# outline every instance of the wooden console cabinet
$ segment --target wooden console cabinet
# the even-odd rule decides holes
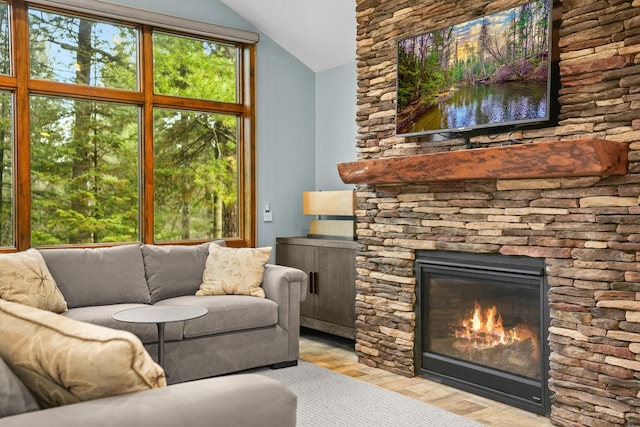
[[[276,239],[276,263],[301,269],[309,275],[309,280],[306,298],[301,304],[301,325],[313,329],[348,338],[355,339],[355,262],[357,247],[357,243],[350,240],[341,240],[300,237],[283,237]]]

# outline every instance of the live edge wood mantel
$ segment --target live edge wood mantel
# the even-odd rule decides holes
[[[570,140],[543,142],[426,154],[355,161],[338,164],[338,171],[343,182],[347,184],[394,184],[447,181],[494,179],[550,178],[567,177],[625,175],[628,169],[628,145],[621,142],[597,139],[578,139]]]

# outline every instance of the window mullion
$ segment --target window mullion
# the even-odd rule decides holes
[[[142,168],[141,175],[141,181],[143,184],[141,202],[141,237],[143,242],[148,243],[154,243],[154,165],[153,142],[153,103],[154,99],[153,78],[153,54],[152,29],[147,26],[143,26],[142,31],[140,55],[141,77],[140,88],[144,95],[144,104],[142,108],[141,146],[141,162]]]
[[[30,114],[28,84],[29,78],[29,46],[28,23],[26,7],[23,0],[15,0],[13,4],[12,12],[13,16],[13,35],[12,39],[13,57],[13,72],[16,77],[17,88],[15,92],[14,135],[15,158],[14,163],[14,173],[15,239],[15,245],[18,250],[24,250],[30,247],[31,243],[31,185],[30,162]]]
[[[119,89],[105,88],[86,85],[82,85],[56,82],[41,80],[32,80],[29,80],[29,92],[34,94],[58,96],[62,95],[79,99],[85,99],[105,101],[112,101],[124,103],[139,104],[143,101],[143,94],[138,91],[131,91]]]
[[[159,107],[178,108],[186,110],[201,111],[217,112],[233,114],[240,114],[244,113],[246,109],[245,105],[238,103],[231,103],[198,99],[188,98],[184,98],[173,96],[161,95],[155,94],[153,98],[154,107]]]
[[[241,152],[240,157],[245,163],[238,169],[244,173],[240,175],[241,181],[239,186],[240,196],[244,210],[241,215],[245,222],[242,228],[244,240],[249,247],[257,245],[257,202],[256,185],[257,181],[256,162],[256,117],[255,113],[256,97],[256,81],[255,72],[257,56],[257,50],[255,45],[251,45],[244,48],[241,69],[242,77],[241,94],[245,110],[241,132]]]

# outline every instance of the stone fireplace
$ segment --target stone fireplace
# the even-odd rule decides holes
[[[554,23],[558,30],[560,82],[560,113],[558,126],[473,138],[473,143],[496,148],[515,139],[530,145],[586,139],[622,144],[626,147],[624,170],[577,171],[573,165],[560,172],[527,173],[527,169],[550,163],[552,157],[539,155],[518,168],[522,175],[507,173],[509,167],[478,176],[441,173],[448,179],[429,177],[421,156],[471,152],[461,138],[434,142],[419,138],[395,137],[395,48],[398,38],[458,22],[474,16],[517,5],[519,0],[471,1],[428,0],[412,1],[357,0],[359,162],[383,160],[375,166],[398,178],[386,183],[380,177],[356,182],[357,241],[356,349],[360,362],[407,376],[416,376],[417,282],[413,263],[420,251],[445,251],[455,253],[511,255],[543,260],[547,284],[549,367],[547,383],[550,393],[550,421],[557,426],[586,426],[640,425],[640,206],[640,64],[640,2],[636,0],[564,0],[554,4]],[[493,148],[482,148],[472,154],[449,157],[462,170],[473,170],[475,153]],[[420,161],[405,168],[388,160],[414,158]],[[586,159],[585,152],[572,150],[564,158]],[[509,165],[509,156],[499,156],[498,163]],[[448,163],[446,156],[431,168]]]

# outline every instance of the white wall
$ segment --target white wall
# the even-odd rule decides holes
[[[316,98],[316,136],[315,159],[316,170],[315,177],[315,186],[317,190],[340,190],[353,189],[354,185],[347,185],[342,182],[337,171],[337,163],[357,160],[356,136],[357,132],[356,118],[357,104],[357,79],[356,62],[348,64],[317,73],[315,86]]]

